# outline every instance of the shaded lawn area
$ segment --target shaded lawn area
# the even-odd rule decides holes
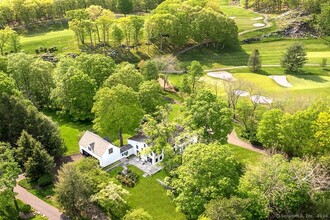
[[[227,146],[231,151],[236,159],[240,162],[247,165],[256,165],[261,161],[268,157],[267,156],[238,146],[230,144],[227,145]]]
[[[59,204],[57,203],[53,197],[55,192],[54,191],[54,184],[52,184],[46,187],[39,189],[36,188],[37,184],[29,182],[27,179],[23,179],[18,182],[18,184],[24,188],[37,197],[49,204],[57,208],[60,208]]]
[[[79,52],[79,50],[75,35],[73,31],[68,29],[64,30],[54,31],[22,36],[21,39],[22,50],[27,53],[35,53],[35,50],[41,48],[39,47],[49,48],[55,46],[59,49],[58,53],[69,52]]]
[[[166,176],[165,172],[161,171],[153,176],[146,177],[142,177],[143,172],[134,166],[129,166],[129,170],[130,169],[139,175],[139,179],[137,185],[133,188],[125,188],[131,193],[128,199],[128,203],[133,209],[142,208],[150,214],[154,219],[161,220],[168,220],[173,219],[178,220],[182,220],[186,219],[185,215],[181,213],[176,211],[175,204],[171,201],[170,197],[166,193],[166,191],[163,186],[161,186],[157,179],[163,180]]]
[[[92,131],[92,124],[91,122],[87,122],[75,121],[69,117],[57,114],[55,113],[57,112],[44,112],[47,116],[51,117],[53,121],[57,123],[59,127],[61,134],[61,135],[64,140],[67,150],[65,153],[66,157],[68,155],[73,155],[79,153],[79,149],[78,142],[80,138],[84,131],[88,130]]]

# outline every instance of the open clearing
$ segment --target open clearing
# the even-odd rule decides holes
[[[39,47],[49,48],[55,46],[56,46],[59,51],[59,53],[68,52],[79,52],[79,49],[76,41],[74,32],[72,30],[64,29],[66,30],[55,31],[44,33],[40,33],[31,35],[23,36],[21,38],[22,50],[27,53],[35,53],[35,50],[41,48]]]
[[[302,43],[305,47],[308,59],[308,64],[320,64],[323,58],[330,60],[330,50],[329,46],[330,36],[326,40],[320,39],[269,39],[254,43],[241,45],[241,50],[228,49],[228,51],[222,51],[205,48],[197,48],[180,55],[178,59],[182,62],[182,66],[188,66],[192,60],[198,60],[203,65],[204,69],[212,69],[237,66],[246,66],[248,61],[249,56],[253,50],[257,49],[259,50],[263,65],[276,64],[280,64],[281,57],[288,47],[298,42]],[[280,73],[272,73],[277,75]]]

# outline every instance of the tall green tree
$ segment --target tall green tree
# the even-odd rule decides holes
[[[252,214],[251,219],[260,219],[271,218],[280,215],[293,215],[291,214],[303,215],[314,212],[315,207],[312,202],[313,195],[325,187],[318,184],[324,181],[327,177],[319,174],[324,168],[321,166],[314,163],[313,161],[303,160],[296,158],[288,161],[281,155],[276,155],[262,162],[259,166],[253,167],[249,167],[244,175],[240,180],[239,191],[241,195],[250,199],[250,204],[247,210]]]
[[[134,44],[136,47],[136,51],[138,51],[139,41],[140,36],[142,33],[142,29],[144,25],[144,19],[142,17],[138,16],[132,16],[130,17],[131,25],[133,31],[132,35],[133,35]]]
[[[261,68],[261,58],[258,50],[256,48],[251,54],[248,61],[248,66],[252,72],[256,72],[260,70]]]
[[[189,79],[191,86],[191,90],[193,94],[196,90],[196,84],[200,77],[203,75],[204,71],[201,65],[198,61],[192,61],[190,67],[189,65],[188,70]]]
[[[235,197],[236,196],[229,198],[224,198],[222,197],[211,200],[205,207],[205,211],[203,215],[204,216],[208,219],[210,220],[227,219],[236,220],[251,219],[250,213],[247,210],[247,209],[249,205],[249,199],[246,199]]]
[[[300,70],[304,65],[307,61],[307,54],[304,49],[304,46],[300,43],[295,43],[287,49],[287,50],[283,55],[282,59],[281,60],[281,65],[284,69],[285,67],[286,72],[291,73],[296,73],[300,71]]]
[[[121,147],[123,144],[122,133],[133,132],[139,125],[143,116],[144,112],[141,105],[137,95],[132,88],[120,84],[110,89],[106,87],[99,90],[95,97],[95,102],[92,111],[95,115],[94,124],[93,128],[100,133],[104,135],[115,134],[112,132],[118,132],[121,143]]]
[[[91,197],[91,201],[95,201],[96,202],[109,213],[111,217],[117,219],[122,219],[127,211],[128,207],[127,203],[124,198],[128,196],[129,192],[125,189],[124,190],[121,186],[109,181],[100,191]]]
[[[43,145],[49,154],[53,156],[57,159],[64,153],[65,149],[60,133],[58,126],[48,117],[41,113],[33,106],[31,102],[21,97],[10,96],[4,93],[0,95],[0,141],[5,141],[10,142],[11,145],[16,146],[17,141],[21,135],[22,131],[25,130],[30,134]]]
[[[139,87],[143,81],[143,78],[139,72],[135,69],[134,65],[126,63],[121,63],[123,64],[118,65],[114,73],[104,82],[104,86],[107,87],[111,88],[119,84],[121,84],[131,88],[135,91],[138,91]]]
[[[152,60],[149,60],[144,63],[141,69],[141,73],[145,80],[158,80],[159,76],[159,70],[158,70],[156,62]]]
[[[159,106],[163,104],[162,99],[161,89],[159,84],[157,81],[153,80],[151,81],[146,81],[141,84],[139,88],[139,92],[138,93],[140,102],[142,107],[146,113],[150,114],[156,111],[157,106]]]
[[[182,165],[171,173],[171,178],[166,180],[167,184],[173,189],[170,193],[174,197],[174,201],[179,209],[187,215],[191,219],[195,219],[204,212],[205,208],[204,207],[209,201],[219,196],[228,197],[236,192],[239,183],[239,179],[242,173],[242,166],[236,161],[228,150],[226,146],[222,146],[217,144],[211,144],[207,145],[203,144],[197,144],[187,147],[182,156]]]
[[[15,205],[16,211],[18,216],[19,210],[18,204],[17,202],[14,191],[13,192],[15,185],[16,187],[16,180],[21,171],[18,164],[15,160],[14,157],[14,153],[10,145],[2,142],[0,142],[0,189],[4,190],[8,190]]]
[[[88,75],[91,79],[95,80],[96,84],[97,84],[97,88],[101,87],[104,82],[115,70],[116,65],[113,59],[107,56],[106,56],[99,54],[87,54],[83,53],[76,58],[75,61],[79,70]]]
[[[222,143],[227,143],[227,135],[232,131],[233,127],[230,110],[226,106],[219,98],[207,90],[203,90],[188,98],[185,103],[185,115],[188,121],[186,125],[190,126],[193,130],[197,130],[201,129],[201,141],[208,143],[215,141]]]
[[[11,77],[4,73],[0,71],[0,94],[5,93],[11,95],[18,95],[20,93],[17,88],[15,82],[15,80]]]
[[[132,13],[133,9],[133,5],[132,0],[117,0],[117,9],[126,16],[128,14]]]
[[[92,119],[92,115],[91,111],[93,104],[93,98],[96,93],[97,84],[96,84],[95,80],[90,77],[75,67],[70,67],[65,74],[66,75],[61,75],[59,71],[56,74],[56,86],[52,93],[52,99],[54,100],[58,107],[67,112],[73,117],[78,120]]]
[[[88,208],[90,203],[89,199],[92,194],[92,187],[91,183],[87,177],[76,167],[74,163],[68,163],[63,166],[60,170],[58,176],[58,180],[55,186],[55,194],[56,200],[61,206],[65,211],[66,214],[72,219],[78,220],[84,217],[84,210]]]
[[[49,155],[45,149],[43,149],[43,148],[39,142],[36,143],[38,143],[34,148],[32,151],[31,158],[30,156],[24,165],[26,173],[26,177],[30,178],[32,181],[36,181],[41,177],[44,175],[48,174],[52,174],[52,169],[55,167],[54,158]]]
[[[329,2],[321,5],[321,12],[317,17],[318,25],[320,29],[324,35],[330,35],[330,4]]]
[[[54,86],[53,73],[53,66],[50,62],[44,61],[40,59],[34,59],[33,55],[29,55],[22,53],[18,53],[9,55],[8,60],[7,70],[10,76],[14,78],[18,87],[22,92],[26,98],[30,99],[37,107],[45,107],[50,105],[50,93]]]

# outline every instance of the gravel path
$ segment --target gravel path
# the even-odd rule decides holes
[[[228,136],[228,143],[244,148],[252,151],[266,155],[268,155],[266,151],[258,148],[254,146],[250,143],[244,141],[238,138],[237,134],[236,133],[234,129]]]
[[[31,205],[32,209],[33,208],[43,215],[47,217],[51,220],[60,220],[65,218],[65,216],[56,208],[48,204],[42,200],[32,194],[22,187],[17,184],[13,191],[17,193],[16,197],[25,203]],[[18,181],[23,179],[25,178],[23,175],[19,175]]]

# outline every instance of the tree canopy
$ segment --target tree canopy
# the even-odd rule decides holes
[[[204,206],[212,199],[214,199],[219,196],[227,197],[235,193],[238,185],[240,176],[242,173],[242,167],[233,157],[226,147],[218,144],[211,144],[207,145],[203,144],[196,144],[187,147],[182,156],[182,165],[171,172],[171,178],[167,179],[168,185],[173,189],[171,193],[178,208],[192,219],[197,218],[205,210]]]

